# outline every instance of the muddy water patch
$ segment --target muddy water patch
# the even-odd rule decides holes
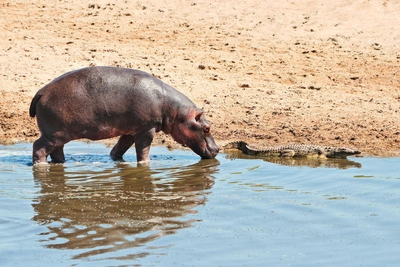
[[[291,265],[300,266],[323,265],[327,266],[396,265],[400,259],[397,252],[400,248],[400,193],[399,158],[351,158],[347,161],[304,162],[294,161],[271,161],[244,156],[239,153],[221,154],[214,160],[201,160],[193,152],[185,150],[169,150],[163,147],[152,147],[152,161],[149,166],[137,166],[134,150],[130,150],[125,157],[125,162],[113,162],[108,155],[110,149],[100,143],[74,142],[66,145],[67,163],[60,165],[30,166],[32,144],[20,144],[0,147],[0,260],[4,266],[36,266],[57,262],[58,266],[131,266],[135,265],[192,266],[218,265],[223,266]]]

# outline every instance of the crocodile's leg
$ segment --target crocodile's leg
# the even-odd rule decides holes
[[[320,159],[325,160],[327,159],[325,149],[322,148],[319,150],[318,157],[316,158]]]

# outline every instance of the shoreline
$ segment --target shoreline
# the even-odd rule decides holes
[[[190,149],[179,144],[167,135],[164,134],[158,138],[156,137],[151,147],[165,147],[173,150],[175,149],[188,150],[192,151]],[[361,157],[384,158],[395,158],[400,157],[400,152],[396,151],[389,151],[385,153],[377,154],[370,154],[364,151],[361,151],[361,154],[349,156],[350,157],[358,158]],[[73,140],[65,144],[67,147],[70,142],[96,143],[101,143],[110,148],[111,149],[117,142],[118,138],[112,138],[110,139],[97,140],[81,139]],[[11,146],[17,144],[22,144],[24,143],[33,145],[34,139],[0,139],[0,145],[7,146]],[[224,146],[229,143],[242,140],[233,140],[229,141],[216,142],[220,149],[219,154],[224,152]],[[263,147],[268,147],[260,143],[253,143],[249,145],[253,146],[252,147],[256,146]],[[128,150],[135,151],[134,145]],[[316,145],[321,145],[319,144],[313,144]]]
[[[187,96],[200,108],[204,108],[206,119],[211,122],[211,131],[218,145],[222,146],[231,141],[243,140],[255,146],[273,146],[285,144],[309,144],[355,148],[370,156],[400,156],[400,26],[398,22],[400,2],[335,1],[331,3],[321,0],[313,0],[306,5],[301,2],[251,1],[247,2],[235,0],[227,2],[206,1],[191,3],[182,0],[135,3],[118,2],[111,4],[103,0],[92,6],[76,0],[67,0],[59,3],[43,3],[36,1],[0,4],[4,14],[0,19],[3,26],[0,41],[0,143],[38,139],[39,134],[35,119],[30,118],[28,112],[30,102],[37,90],[65,72],[89,66],[113,66],[139,69],[152,74]],[[161,135],[156,137],[154,145],[163,144],[178,147],[171,138]]]

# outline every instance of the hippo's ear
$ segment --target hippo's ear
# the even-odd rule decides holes
[[[195,119],[197,123],[200,119],[200,118],[203,114],[203,110],[201,110],[197,112],[195,116]]]

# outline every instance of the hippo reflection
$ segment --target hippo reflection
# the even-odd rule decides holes
[[[195,207],[206,204],[208,191],[214,183],[213,175],[219,162],[213,159],[184,167],[163,169],[153,169],[145,166],[139,167],[133,167],[119,162],[116,167],[99,172],[84,171],[80,172],[72,172],[62,165],[50,165],[34,166],[34,179],[40,184],[41,190],[40,195],[32,206],[37,214],[32,219],[44,225],[50,230],[48,247],[62,249],[84,249],[83,253],[78,254],[75,258],[82,258],[112,252],[122,249],[140,246],[166,235],[175,233],[178,229],[190,227],[197,220],[184,218],[187,214],[196,213]]]

